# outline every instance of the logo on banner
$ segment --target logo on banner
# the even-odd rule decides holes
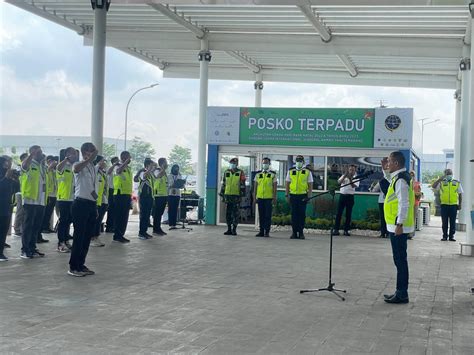
[[[385,120],[385,125],[386,129],[392,132],[396,130],[400,127],[401,123],[401,120],[399,116],[395,115],[389,115]]]

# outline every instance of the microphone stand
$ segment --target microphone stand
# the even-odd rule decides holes
[[[316,292],[327,291],[333,293],[343,301],[345,301],[345,297],[344,297],[337,292],[347,293],[347,291],[342,289],[338,289],[334,288],[335,284],[332,280],[332,272],[333,250],[333,233],[335,222],[335,193],[336,189],[332,189],[325,192],[319,193],[305,200],[308,201],[327,194],[331,194],[333,206],[331,219],[333,224],[330,230],[330,243],[329,266],[329,278],[328,286],[323,288],[311,289],[300,290],[300,294],[312,292]],[[351,185],[352,184],[367,179],[373,172],[363,174],[355,180],[350,183],[340,186],[339,188]]]

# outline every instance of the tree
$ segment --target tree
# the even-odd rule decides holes
[[[169,155],[168,161],[170,165],[176,164],[179,165],[181,174],[185,174],[188,175],[193,173],[191,162],[191,149],[177,145],[175,145],[172,149]]]
[[[142,168],[144,160],[148,157],[150,158],[155,155],[155,151],[151,143],[144,141],[139,137],[134,137],[132,144],[129,150],[132,158],[130,166],[131,166],[133,172],[135,172]]]
[[[435,180],[439,177],[444,175],[444,172],[442,171],[424,171],[422,175],[422,182],[425,183],[430,183],[434,180]]]
[[[103,144],[103,155],[106,159],[110,161],[111,158],[117,155],[116,148],[115,144],[109,144],[105,142]]]

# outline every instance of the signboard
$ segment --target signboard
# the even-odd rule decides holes
[[[411,148],[412,144],[413,128],[413,109],[409,108],[375,108],[375,123],[374,148],[385,148],[406,149]]]
[[[407,149],[411,147],[412,135],[412,121],[413,109],[339,108],[258,108],[210,107],[208,113],[208,143],[224,145],[256,145],[289,146],[366,148],[391,148],[398,144],[397,149]]]

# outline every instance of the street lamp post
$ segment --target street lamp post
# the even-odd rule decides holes
[[[421,121],[422,127],[421,139],[422,155],[422,160],[424,160],[424,127],[427,125],[434,123],[438,121],[440,121],[440,119],[436,119],[432,121],[428,122],[424,122],[427,120],[432,119],[430,118],[422,118],[424,119],[420,119],[417,121]]]
[[[141,91],[152,88],[159,85],[160,84],[156,83],[139,89],[134,92],[129,99],[126,106],[125,117],[125,124],[124,143],[124,150],[126,150],[127,146],[127,136],[128,116],[128,109],[131,101],[135,95]]]

